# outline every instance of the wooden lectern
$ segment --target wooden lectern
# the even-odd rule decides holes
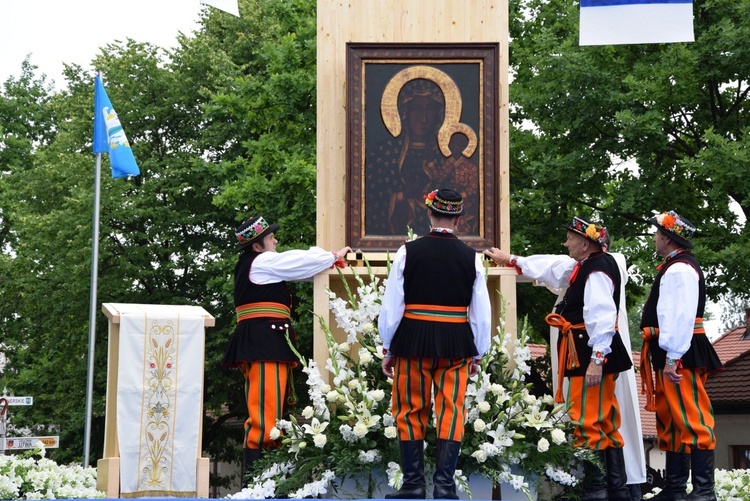
[[[121,315],[125,314],[142,312],[145,308],[153,308],[155,305],[147,305],[116,303],[102,303],[102,310],[109,320],[108,325],[109,338],[108,349],[107,387],[105,417],[105,436],[103,458],[97,461],[97,488],[106,494],[107,498],[120,498],[120,451],[117,430],[117,399],[120,331]],[[202,428],[202,412],[195,425],[198,430],[198,456],[196,460],[196,498],[209,498],[209,458],[200,457],[200,448]],[[177,315],[204,316],[204,327],[211,327],[215,325],[214,317],[201,307],[185,305],[180,306],[172,305],[158,306]]]

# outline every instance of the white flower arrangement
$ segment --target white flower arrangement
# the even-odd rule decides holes
[[[750,469],[737,469],[731,470],[715,469],[715,493],[718,501],[750,501]],[[651,499],[662,490],[656,487],[652,492],[648,493],[643,496],[644,499]],[[689,481],[686,488],[689,494],[692,490],[692,485]]]
[[[44,457],[44,446],[16,455],[0,455],[0,499],[9,500],[32,499],[71,499],[104,498],[106,494],[96,489],[96,470],[92,468],[85,468],[79,465],[62,466]]]
[[[329,305],[339,328],[348,336],[344,343],[336,342],[324,320],[320,319],[329,352],[325,367],[330,372],[332,385],[324,381],[314,360],[299,360],[306,375],[310,404],[299,413],[276,423],[281,448],[269,451],[254,464],[255,475],[248,487],[232,497],[236,499],[253,499],[287,496],[295,498],[328,493],[338,489],[346,478],[365,479],[358,497],[371,497],[374,490],[373,472],[379,472],[391,487],[398,489],[402,481],[396,426],[391,411],[391,382],[381,371],[382,344],[376,328],[384,286],[368,265],[369,278],[367,282],[353,269],[353,277],[357,284],[356,291],[350,290],[347,280],[342,280],[348,296],[346,300],[329,291]],[[573,448],[565,406],[556,406],[551,395],[538,398],[530,393],[524,378],[530,371],[530,349],[526,346],[527,332],[525,324],[517,340],[509,334],[494,336],[489,352],[483,357],[479,373],[470,379],[466,394],[467,426],[455,479],[459,490],[467,492],[471,475],[482,475],[496,484],[503,481],[531,495],[531,485],[544,481],[571,492],[580,485],[582,452]],[[427,434],[426,470],[428,482],[433,466],[434,426]],[[497,333],[503,333],[502,321]]]

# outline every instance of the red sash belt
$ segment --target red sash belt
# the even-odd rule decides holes
[[[447,323],[467,323],[467,307],[461,306],[448,306],[417,304],[406,304],[405,309],[404,318],[428,321],[442,322]]]
[[[562,338],[559,344],[558,357],[558,383],[555,395],[555,401],[558,403],[564,403],[563,390],[563,382],[566,368],[572,370],[580,367],[580,365],[574,339],[573,330],[585,330],[585,323],[572,324],[566,320],[563,316],[555,313],[551,313],[546,316],[545,320],[547,324],[558,329]]]
[[[656,411],[655,396],[655,385],[649,353],[650,345],[650,341],[658,339],[659,329],[656,327],[643,327],[642,332],[643,344],[640,357],[641,383],[641,392],[646,395],[646,404],[645,409],[649,411]],[[705,335],[702,317],[696,317],[693,331],[693,335]]]
[[[237,320],[239,322],[245,320],[257,318],[271,318],[290,319],[290,308],[284,304],[272,302],[256,302],[254,303],[247,303],[236,308]]]

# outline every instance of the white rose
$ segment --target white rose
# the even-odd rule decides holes
[[[350,349],[350,345],[347,343],[346,342],[339,344],[338,347],[337,347],[340,352],[345,353],[349,351]]]
[[[394,426],[387,426],[384,430],[384,434],[387,438],[391,439],[396,438],[397,434],[397,428]]]
[[[303,409],[302,414],[302,416],[307,419],[311,419],[314,415],[314,411],[313,407],[309,406],[307,406]]]
[[[566,441],[566,437],[565,433],[560,429],[556,428],[552,430],[550,434],[553,442],[557,445],[559,445]]]
[[[357,437],[362,438],[368,433],[369,429],[367,425],[361,422],[359,422],[353,427],[353,432]]]
[[[320,386],[320,390],[322,394],[327,394],[330,390],[331,392],[331,386],[328,384],[324,384]]]
[[[281,436],[281,432],[277,427],[273,427],[269,434],[269,435],[272,440],[276,440]]]
[[[501,385],[497,383],[493,383],[489,386],[489,390],[492,394],[497,396],[502,394],[505,393],[505,388]]]
[[[482,450],[478,450],[474,452],[470,455],[473,457],[478,461],[476,462],[482,463],[486,461],[487,457],[487,455],[485,451]]]
[[[486,429],[486,423],[481,419],[476,419],[473,424],[474,431],[481,432]]]
[[[361,348],[358,353],[359,359],[359,363],[362,365],[367,365],[371,363],[373,359],[371,354],[370,351],[365,348]]]
[[[537,447],[538,451],[541,452],[545,452],[549,450],[549,446],[550,446],[549,442],[546,438],[542,437],[538,442]]]
[[[370,394],[371,398],[377,402],[379,402],[383,400],[385,396],[385,392],[381,389],[377,389],[370,392]]]
[[[352,390],[358,390],[360,387],[360,383],[358,379],[353,379],[348,382],[348,387]]]
[[[330,390],[326,395],[326,400],[333,403],[335,402],[339,399],[339,395],[337,391],[333,390]]]
[[[481,401],[477,406],[478,409],[480,413],[486,413],[491,410],[491,405],[486,401]]]
[[[362,326],[362,332],[368,334],[374,332],[375,328],[373,324],[371,323],[367,323]]]
[[[327,437],[325,434],[319,433],[320,434],[316,434],[313,438],[313,441],[316,447],[321,448],[323,448],[327,442]]]

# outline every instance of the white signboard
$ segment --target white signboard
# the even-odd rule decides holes
[[[5,450],[15,450],[32,449],[36,447],[39,440],[44,444],[45,448],[59,448],[59,436],[47,436],[45,437],[9,437],[5,439],[6,445]]]
[[[8,405],[13,406],[29,406],[33,405],[33,397],[29,396],[3,396],[2,398],[8,400]]]

